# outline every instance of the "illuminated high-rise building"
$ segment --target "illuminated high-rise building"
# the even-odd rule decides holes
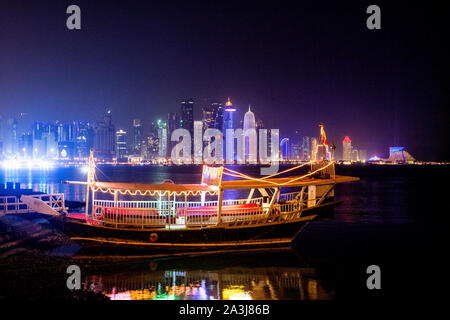
[[[94,144],[95,156],[100,159],[103,160],[111,161],[115,154],[115,144],[116,140],[115,133],[116,133],[113,123],[112,125],[111,110],[107,109],[103,122],[97,122],[94,128]]]
[[[317,159],[318,149],[318,139],[314,137],[312,137],[311,140],[311,155],[310,160],[315,161],[319,159]]]
[[[312,160],[311,159],[311,138],[307,136],[304,136],[302,139],[302,147],[301,153],[302,151],[301,160],[306,161]]]
[[[194,101],[191,99],[187,100],[183,100],[181,103],[181,128],[188,130],[192,138],[194,130]]]
[[[33,144],[33,158],[37,159],[45,157],[47,152],[47,142],[49,127],[49,125],[39,122],[35,122],[32,127]]]
[[[236,110],[234,106],[232,104],[230,100],[230,98],[228,98],[228,100],[226,103],[223,115],[223,129],[222,131],[225,136],[226,134],[226,129],[233,129],[233,115]]]
[[[158,144],[159,142],[158,149],[158,156],[161,157],[166,157],[167,155],[167,146],[168,142],[167,131],[167,125],[166,121],[158,120],[156,124],[158,133]]]
[[[141,119],[133,119],[133,142],[132,151],[133,155],[140,155],[141,151],[142,134],[142,130]]]
[[[73,142],[75,139],[76,134],[75,132],[76,128],[74,123],[63,124],[62,141]],[[57,129],[56,134],[59,135],[58,128]]]
[[[290,160],[290,139],[288,138],[284,138],[280,140],[281,155],[280,159],[286,161],[286,160]]]
[[[5,142],[6,146],[6,153],[8,153],[12,156],[13,155],[15,155],[18,150],[18,120],[14,118],[15,119],[8,119],[7,121],[6,136]]]
[[[174,131],[179,128],[181,128],[181,120],[179,114],[177,113],[170,112],[169,114],[168,112],[167,125],[167,132],[169,141],[173,132]]]
[[[159,144],[159,140],[158,133],[159,129],[158,122],[156,121],[152,121],[149,126],[146,139],[147,150],[146,155],[144,158],[147,160],[154,160],[158,158]]]
[[[203,155],[203,137],[202,133],[203,123],[202,121],[194,121],[194,132],[193,139],[194,143],[193,152],[194,163],[196,164],[200,164],[202,163]]]
[[[88,158],[89,156],[90,150],[93,145],[94,136],[94,132],[92,127],[88,121],[77,121],[76,124],[76,136],[75,140],[76,152],[76,156],[80,158]]]
[[[206,107],[202,108],[202,123],[203,129],[204,131],[209,128],[214,128],[215,124],[215,114],[214,109],[213,109],[210,107]]]
[[[179,114],[180,113],[175,113],[171,112],[169,113],[168,114],[167,125],[166,130],[167,128],[167,145],[168,149],[167,151],[167,155],[170,156],[171,152],[171,151],[175,146],[178,143],[174,141],[171,141],[172,133],[177,129],[181,128],[181,120]]]
[[[212,101],[210,104],[210,109],[214,110],[213,111],[214,122],[214,126],[212,126],[216,129],[221,130],[223,129],[223,107],[222,103],[216,101]]]
[[[158,157],[159,141],[158,135],[154,136],[155,135],[149,135],[147,138],[147,160],[152,160]]]
[[[238,154],[231,150],[227,151],[227,145],[229,142],[228,143],[226,139],[228,129],[234,129],[233,122],[233,115],[236,110],[232,104],[230,100],[230,98],[228,98],[228,100],[225,105],[225,108],[223,112],[223,121],[222,132],[225,142],[223,145],[224,146],[223,150],[225,155],[232,154],[234,154],[233,160]]]
[[[363,162],[367,162],[367,151],[364,149],[360,149],[359,152],[359,161]]]
[[[254,114],[251,110],[249,105],[249,110],[245,113],[244,117],[243,130],[243,148],[244,146],[243,154],[244,160],[250,163],[257,163],[257,140],[256,123]]]
[[[345,161],[351,161],[352,159],[352,147],[350,138],[347,135],[342,142],[343,143],[343,147],[342,160]]]
[[[31,159],[33,156],[33,134],[30,132],[26,133],[23,133],[18,140],[18,146],[17,144],[18,149],[17,156],[24,159]]]
[[[46,133],[46,158],[49,159],[57,159],[58,157],[58,149],[59,145],[58,136],[58,126],[54,124],[49,124],[48,126],[48,130]],[[69,145],[71,158],[73,158],[75,147],[74,142],[69,140]],[[71,124],[71,132],[69,133],[73,134],[70,136],[73,141],[74,128],[73,124]]]
[[[291,158],[289,159],[298,161],[302,159],[302,140],[301,131],[299,130],[295,130],[295,133],[290,140],[291,154],[290,153]]]
[[[295,161],[301,160],[302,150],[301,145],[297,143],[291,143],[291,160],[297,160]]]
[[[354,148],[353,148],[351,157],[351,161],[358,162],[360,160],[359,157],[359,153],[358,149]]]
[[[116,131],[116,157],[117,159],[121,159],[125,158],[127,151],[127,132],[123,130],[118,130],[120,131]]]
[[[4,130],[3,119],[1,115],[0,116],[0,160],[2,160],[3,159],[5,154],[4,149],[4,133],[3,128]]]
[[[280,161],[280,148],[279,150],[280,134],[279,129],[269,129],[268,131],[269,137],[268,142],[269,140],[270,158],[272,162]]]

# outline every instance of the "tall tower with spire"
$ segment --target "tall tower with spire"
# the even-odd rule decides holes
[[[244,146],[243,155],[245,160],[248,160],[249,163],[257,163],[257,144],[256,123],[254,114],[251,110],[250,104],[249,106],[249,110],[245,113],[244,117],[243,130],[243,148]]]

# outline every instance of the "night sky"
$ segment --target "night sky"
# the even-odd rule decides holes
[[[409,1],[382,2],[320,1],[271,2],[255,1],[93,1],[37,1],[0,0],[0,113],[5,119],[22,111],[29,114],[27,122],[42,121],[101,120],[105,107],[111,108],[116,129],[128,129],[133,118],[142,118],[144,124],[158,118],[167,118],[167,112],[180,112],[180,99],[194,98],[196,121],[201,119],[200,111],[205,101],[231,99],[239,111],[237,117],[241,120],[250,103],[257,119],[263,119],[266,128],[280,128],[282,137],[299,130],[302,135],[318,135],[318,122],[325,122],[328,138],[340,148],[342,139],[348,134],[355,146],[367,150],[369,156],[388,157],[388,147],[396,145],[403,146],[419,160],[450,160],[447,126],[449,121],[445,114],[448,103],[448,49],[443,49],[449,38],[449,6],[429,1],[414,4]],[[82,15],[81,30],[70,31],[66,27],[66,7],[72,4],[80,5]],[[366,7],[375,3],[381,7],[381,30],[367,30],[366,25]]]

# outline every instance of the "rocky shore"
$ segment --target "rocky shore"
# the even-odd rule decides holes
[[[39,218],[33,219],[32,215],[27,216],[13,215],[0,215],[0,299],[15,300],[91,300],[96,301],[107,300],[107,297],[100,293],[95,293],[89,290],[88,284],[82,284],[81,290],[68,290],[66,283],[69,276],[66,272],[68,266],[75,264],[71,256],[76,249],[76,245],[66,236],[54,228],[45,219]],[[81,268],[90,267],[91,261],[75,261]]]

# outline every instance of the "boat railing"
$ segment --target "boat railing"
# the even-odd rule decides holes
[[[299,193],[298,191],[296,192],[286,193],[280,194],[280,199],[284,199],[286,201],[290,201],[295,200]]]
[[[21,201],[19,197],[15,196],[0,196],[0,214],[30,213],[35,211],[26,204]],[[64,194],[60,193],[54,194],[39,194],[29,195],[29,196],[40,200],[44,202],[48,205],[53,209],[59,212],[67,210],[65,206],[64,198]]]
[[[99,200],[98,199],[94,200],[94,206],[107,207],[142,208],[167,209],[168,204],[168,200],[138,201],[129,201]],[[189,207],[206,206],[218,206],[218,200],[214,200],[212,201],[169,201],[172,208],[184,207],[185,206]],[[223,205],[235,205],[249,203],[262,203],[264,197],[257,197],[259,198],[245,199],[237,199],[223,200]]]
[[[169,227],[177,225],[199,227],[211,225],[216,225],[218,221],[218,201],[169,201],[165,200],[145,201],[126,201],[100,200],[96,199],[93,203],[93,211],[90,217],[94,222],[117,227]],[[268,203],[264,203],[263,197],[247,199],[224,200],[222,204],[221,217],[221,222],[240,222],[257,221],[271,217],[279,217],[276,219],[287,219],[306,205],[306,200],[302,201],[297,201],[298,192],[280,194],[280,198],[285,200],[275,204],[269,208]]]
[[[163,226],[170,222],[166,215],[160,215],[159,213],[163,211],[169,212],[169,209],[160,209],[158,210],[150,208],[129,208],[107,207],[94,206],[92,220],[96,222],[117,227],[132,226],[148,227],[153,226]]]

